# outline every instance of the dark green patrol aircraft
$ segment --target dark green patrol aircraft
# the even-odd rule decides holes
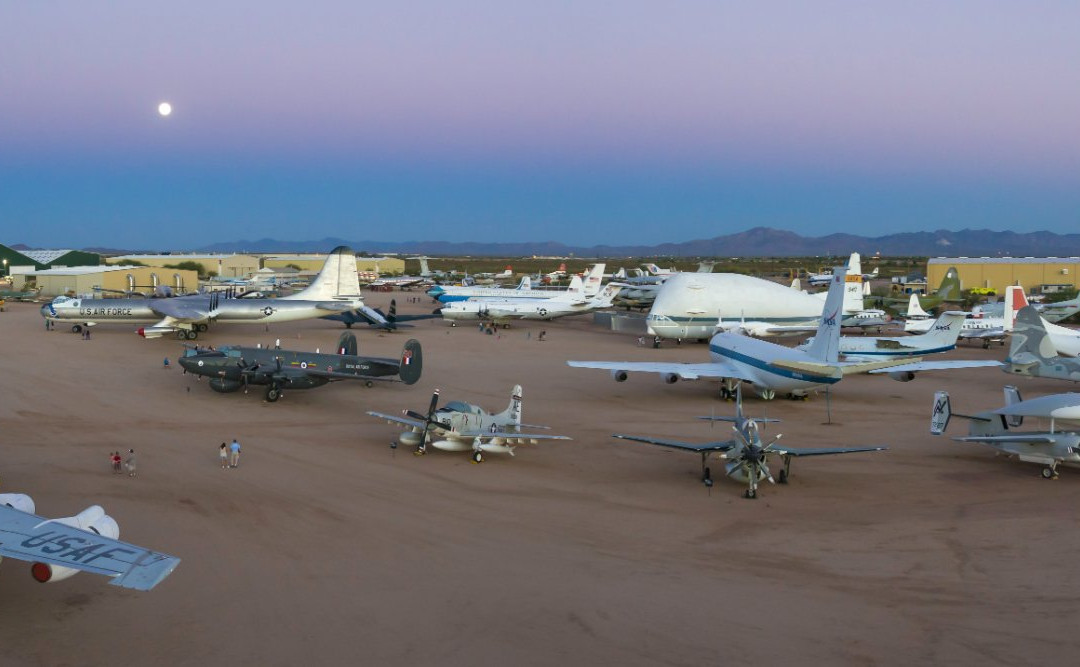
[[[406,342],[400,359],[358,356],[355,334],[347,332],[340,337],[337,354],[295,351],[260,347],[226,346],[216,349],[199,348],[187,349],[178,362],[186,372],[211,378],[208,384],[212,390],[222,393],[229,393],[255,385],[267,386],[265,397],[268,402],[275,402],[281,397],[284,389],[305,389],[320,386],[336,380],[360,380],[370,387],[374,381],[392,381],[395,376],[409,386],[420,379],[422,368],[422,351],[420,343],[412,338]]]

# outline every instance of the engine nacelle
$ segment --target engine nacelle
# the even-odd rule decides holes
[[[888,373],[889,377],[897,381],[902,382],[908,382],[914,379],[916,373],[909,371],[904,371],[900,372],[892,372]]]
[[[85,509],[77,515],[53,520],[53,522],[69,526],[108,538],[115,539],[119,538],[119,528],[117,522],[111,517],[107,515],[101,506],[95,505]],[[39,562],[34,562],[31,567],[31,573],[34,579],[41,583],[48,583],[61,581],[77,574],[81,570]]]
[[[220,393],[230,393],[239,390],[243,385],[242,381],[223,378],[211,378],[208,383],[211,389]]]
[[[668,384],[674,384],[680,379],[677,373],[666,373],[662,376],[664,381]]]
[[[31,497],[24,494],[0,494],[0,505],[7,506],[20,511],[31,514],[35,514],[35,504]]]
[[[616,382],[624,382],[627,380],[628,374],[625,370],[614,370],[610,372],[612,377]]]

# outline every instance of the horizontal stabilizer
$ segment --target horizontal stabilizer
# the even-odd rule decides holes
[[[839,379],[844,373],[841,367],[829,364],[821,363],[793,361],[787,360],[779,360],[771,362],[771,366],[817,376]]]

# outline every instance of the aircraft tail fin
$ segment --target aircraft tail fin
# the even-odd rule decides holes
[[[792,290],[800,291],[802,290],[800,278],[794,278],[792,281],[790,286]]]
[[[583,294],[587,297],[591,297],[599,293],[603,277],[603,273],[606,267],[606,263],[598,263],[591,266],[583,278]]]
[[[1032,306],[1026,306],[1016,314],[1011,336],[1010,351],[1006,362],[1012,365],[1012,372],[1020,372],[1017,366],[1044,366],[1058,362],[1058,352],[1048,334],[1038,311]],[[1007,302],[1006,309],[1010,307]]]
[[[390,303],[388,314],[385,317],[385,319],[391,328],[396,328],[396,315],[397,317],[396,299],[392,299]]]
[[[918,344],[929,345],[937,347],[953,347],[956,343],[966,315],[960,311],[946,311],[941,314],[926,333],[910,337],[918,339]]]
[[[1004,387],[1005,406],[1007,407],[1022,402],[1022,400],[1019,389],[1013,385],[1008,385]],[[1023,415],[1008,415],[1005,420],[1009,427],[1018,427],[1022,425],[1023,421]]]
[[[961,285],[956,267],[950,267],[943,278],[936,294],[942,301],[958,301],[961,297]]]
[[[338,348],[338,354],[354,356],[357,355],[358,351],[357,341],[355,336],[352,332],[346,331],[341,336],[339,339]]]
[[[420,264],[420,276],[426,278],[432,276],[429,266],[427,262],[428,257],[419,257],[418,260]]]
[[[861,257],[858,252],[852,252],[849,258],[848,267],[849,275],[857,275],[861,278],[862,274]]]
[[[1006,287],[1004,306],[1004,327],[1005,331],[1010,331],[1013,329],[1017,313],[1024,307],[1029,305],[1022,287],[1010,285]]]
[[[526,290],[531,290],[532,286],[530,276],[526,275],[527,276],[523,276],[517,288],[519,290],[525,291]]]
[[[611,306],[616,296],[622,288],[621,284],[609,283],[599,294],[593,297],[591,305],[595,308],[605,308]]]
[[[948,393],[945,391],[939,391],[935,393],[931,419],[930,432],[934,435],[940,435],[944,433],[947,427],[951,417],[951,405]]]
[[[422,371],[423,354],[420,342],[415,339],[410,339],[405,343],[399,365],[399,377],[404,384],[409,385],[415,384],[420,378]]]
[[[329,254],[322,269],[308,287],[298,293],[281,298],[292,300],[326,301],[340,299],[362,300],[355,254],[351,249],[345,246],[339,246]]]
[[[715,266],[716,262],[712,261],[701,261],[697,270],[698,273],[712,273]]]
[[[494,416],[498,423],[520,425],[522,420],[522,387],[519,385],[515,385],[511,393],[509,405],[503,412]]]
[[[807,354],[817,361],[832,363],[837,362],[839,357],[839,342],[841,323],[841,313],[846,290],[846,284],[845,279],[846,271],[845,267],[834,267],[833,272],[833,277],[825,300],[820,323],[813,341],[806,349]]]
[[[863,289],[863,285],[861,272],[854,271],[849,266],[845,279],[845,287],[843,305],[843,313],[848,314],[860,312],[864,310]],[[858,255],[854,252],[853,257]]]
[[[909,298],[909,302],[906,314],[907,318],[918,317],[925,318],[930,316],[922,307],[917,293],[912,293]]]

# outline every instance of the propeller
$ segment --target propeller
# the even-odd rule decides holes
[[[426,446],[431,426],[440,427],[444,426],[440,423],[432,418],[436,410],[440,394],[440,390],[436,388],[433,393],[426,414],[421,414],[411,410],[406,410],[405,414],[410,417],[424,422],[424,428],[421,440],[417,447],[417,453],[421,454],[426,452]]]

